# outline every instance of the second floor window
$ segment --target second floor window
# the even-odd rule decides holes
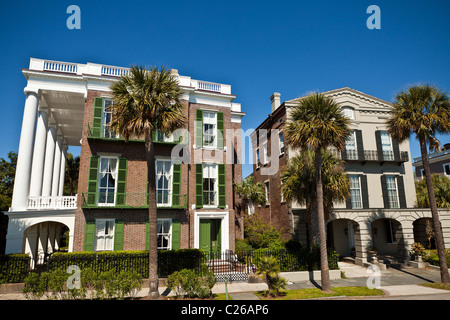
[[[115,202],[115,197],[117,176],[118,172],[117,167],[118,158],[102,157],[100,160],[98,182],[98,205],[108,206],[114,206]]]
[[[352,209],[359,209],[363,207],[362,203],[361,188],[360,177],[357,175],[350,175],[349,178],[350,185],[351,205]]]
[[[356,134],[353,130],[347,138],[345,144],[345,148],[347,156],[347,159],[352,160],[356,160],[358,157],[357,147]]]
[[[204,164],[203,167],[203,206],[218,206],[218,196],[217,192],[218,188],[218,173],[216,164]]]
[[[399,202],[397,188],[396,177],[394,176],[386,176],[386,185],[388,198],[389,204],[389,208],[399,208]]]
[[[172,162],[169,160],[159,160],[159,158],[156,162],[156,190],[157,206],[170,206],[172,197],[171,198],[172,178]]]
[[[112,104],[112,100],[108,99],[104,99],[103,102],[103,108],[102,129],[102,137],[108,138],[112,138],[116,137],[111,131],[109,126],[110,120],[111,122],[112,113],[110,109],[109,108]]]
[[[216,139],[217,133],[217,113],[215,112],[203,111],[203,146],[216,147],[217,145]]]
[[[394,159],[394,155],[393,150],[392,140],[388,132],[386,131],[381,131],[380,135],[381,139],[381,144],[383,156],[384,161],[385,160],[392,160]]]
[[[280,151],[280,155],[284,154],[284,137],[283,132],[279,132],[279,141]]]

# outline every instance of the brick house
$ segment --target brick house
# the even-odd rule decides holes
[[[62,233],[69,230],[68,251],[137,250],[148,248],[147,164],[145,158],[144,140],[134,136],[128,143],[110,132],[107,125],[110,115],[106,106],[112,103],[109,85],[129,70],[125,68],[88,63],[82,64],[52,61],[30,58],[30,68],[22,70],[27,80],[25,106],[12,206],[9,210],[9,227],[6,253],[21,252],[30,253],[36,263],[42,262],[49,253],[58,250]],[[234,162],[235,154],[240,154],[240,137],[241,119],[244,115],[239,104],[233,102],[236,96],[231,94],[231,86],[192,79],[178,74],[178,70],[172,70],[183,90],[182,101],[188,123],[185,129],[168,137],[155,132],[158,236],[158,249],[201,248],[215,252],[224,252],[229,249],[234,250],[235,230],[234,196],[232,182],[242,180],[242,166]],[[63,195],[65,156],[67,146],[81,146],[78,191],[76,196]],[[185,156],[177,160],[171,155],[174,149],[182,151],[176,154]]]
[[[426,246],[425,221],[432,218],[430,210],[417,208],[409,141],[399,143],[389,136],[385,122],[390,113],[391,103],[347,87],[325,92],[324,94],[334,99],[350,119],[351,134],[342,153],[335,151],[335,155],[345,161],[345,168],[350,180],[350,197],[344,202],[334,203],[331,217],[327,222],[327,244],[338,252],[341,256],[354,258],[356,263],[363,264],[368,261],[368,249],[373,246],[377,248],[379,256],[388,260],[408,260],[411,246],[414,242],[421,242]],[[309,246],[309,232],[305,207],[295,202],[287,203],[282,199],[281,192],[280,174],[288,160],[299,152],[284,143],[283,128],[290,117],[290,110],[301,98],[280,102],[280,93],[274,93],[271,97],[271,113],[257,128],[251,136],[254,156],[253,174],[256,182],[263,182],[265,186],[267,202],[266,206],[257,207],[255,211],[260,214],[287,237],[288,235],[297,240],[304,246]],[[440,210],[441,220],[446,246],[450,246],[450,211]]]

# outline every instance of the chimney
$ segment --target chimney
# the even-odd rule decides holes
[[[271,102],[271,106],[272,114],[280,105],[280,93],[276,92],[274,92],[270,98]]]

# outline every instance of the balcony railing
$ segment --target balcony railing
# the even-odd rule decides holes
[[[359,161],[364,162],[368,161],[383,162],[395,162],[397,163],[406,162],[410,159],[407,151],[399,151],[398,153],[391,151],[367,150],[348,150],[338,151],[333,149],[329,150],[334,154],[333,155],[343,160],[348,161]]]
[[[85,192],[81,194],[81,208],[86,208],[148,208],[148,193],[127,193],[119,199],[117,195],[114,196],[114,199],[106,197],[98,196],[97,193],[91,193]],[[174,197],[172,193],[169,193],[164,195],[157,195],[157,209],[187,209],[187,194],[176,196]],[[106,199],[104,203],[99,202],[98,199]],[[106,200],[108,198],[109,204]]]
[[[76,209],[77,205],[77,196],[28,196],[28,210],[51,210],[72,209]]]
[[[221,84],[214,83],[210,82],[201,81],[197,81],[197,89],[209,91],[219,92],[220,94],[221,90]]]

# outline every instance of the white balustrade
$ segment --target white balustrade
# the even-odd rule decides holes
[[[119,77],[123,75],[128,75],[130,71],[128,68],[117,67],[111,66],[102,66],[101,70],[101,74],[104,75],[111,76],[115,76]]]
[[[197,89],[210,91],[221,92],[221,84],[214,83],[201,81],[197,81]]]
[[[77,73],[77,64],[63,62],[51,61],[44,61],[43,71],[54,71],[72,73]]]
[[[77,196],[28,196],[28,210],[46,210],[51,209],[55,210],[62,209],[76,209],[77,205]]]

